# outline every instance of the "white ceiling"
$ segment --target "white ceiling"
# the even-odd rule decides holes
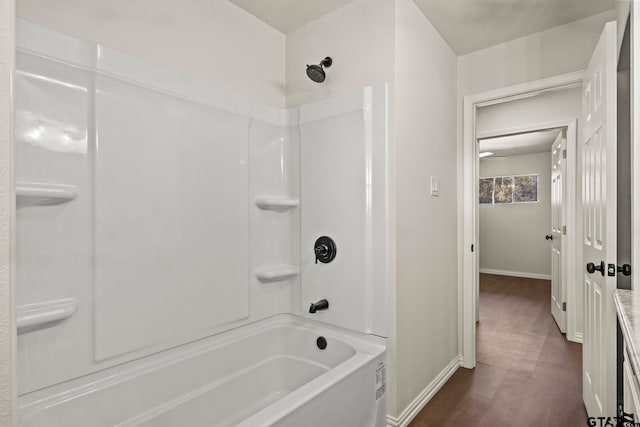
[[[614,8],[615,0],[414,0],[419,7],[448,43],[457,55],[464,54],[600,13]],[[291,32],[355,0],[228,0],[284,34]]]
[[[486,158],[530,154],[550,151],[551,145],[561,131],[562,130],[556,129],[554,130],[542,131],[485,139],[479,141],[479,152],[492,152],[494,155]]]
[[[461,55],[581,19],[615,8],[615,0],[414,0],[419,7],[448,43],[457,55]]]
[[[355,0],[228,0],[282,33],[286,34],[295,30]]]

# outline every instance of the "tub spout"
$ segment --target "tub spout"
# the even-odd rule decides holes
[[[329,305],[329,302],[325,299],[323,299],[319,301],[311,304],[309,309],[309,313],[314,314],[318,310],[324,310],[328,309]]]

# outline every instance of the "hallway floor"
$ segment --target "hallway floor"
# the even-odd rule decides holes
[[[558,329],[550,313],[550,281],[481,274],[480,283],[480,321],[477,327],[477,367],[473,370],[460,368],[408,426],[413,427],[442,426],[534,426],[583,427],[588,425],[586,412],[582,400],[582,348],[580,344],[568,342]]]

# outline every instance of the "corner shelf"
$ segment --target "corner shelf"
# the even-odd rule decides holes
[[[63,320],[72,316],[77,311],[78,301],[72,298],[63,299],[24,305],[17,307],[17,324],[18,334],[23,333],[28,328],[41,326],[53,322]]]
[[[261,209],[282,212],[295,208],[299,206],[299,200],[291,198],[268,198],[257,198],[255,201],[256,206]]]
[[[283,281],[296,276],[299,274],[299,269],[296,267],[288,265],[278,265],[276,266],[271,266],[260,268],[255,271],[255,275],[258,280],[262,282],[268,283],[273,282]]]
[[[65,203],[75,199],[77,196],[77,187],[72,185],[44,183],[30,182],[16,182],[16,197],[19,206],[44,205],[53,205]]]

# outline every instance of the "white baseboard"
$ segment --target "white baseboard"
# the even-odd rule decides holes
[[[397,418],[387,415],[387,427],[406,427],[433,397],[462,364],[462,355],[457,355],[438,375],[404,410]]]
[[[575,333],[573,337],[567,337],[568,340],[573,342],[582,344],[583,342],[583,333]]]
[[[526,278],[547,280],[551,280],[551,274],[543,274],[523,272],[489,269],[480,268],[479,272],[481,273],[499,275],[518,277]]]

